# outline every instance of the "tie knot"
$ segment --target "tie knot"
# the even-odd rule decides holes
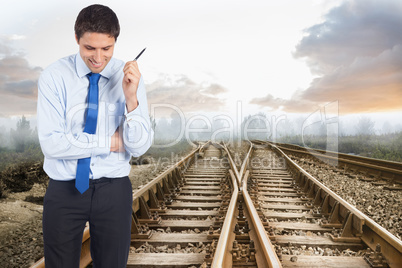
[[[98,84],[98,82],[100,78],[101,75],[98,73],[89,73],[87,76],[89,77],[90,83],[91,84]]]

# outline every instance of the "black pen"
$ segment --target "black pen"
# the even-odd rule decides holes
[[[147,48],[144,48],[137,56],[133,61],[139,60],[138,59],[142,54],[145,50]]]

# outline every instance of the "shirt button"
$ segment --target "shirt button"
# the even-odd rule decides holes
[[[90,165],[94,166],[96,164],[93,163]]]

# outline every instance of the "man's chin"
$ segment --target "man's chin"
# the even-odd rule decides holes
[[[88,66],[92,73],[100,73],[102,70],[103,72],[104,66],[103,64],[102,66],[98,68],[94,68],[93,66]]]

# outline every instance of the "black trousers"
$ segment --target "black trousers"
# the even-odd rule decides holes
[[[83,232],[86,222],[90,223],[91,255],[93,262],[93,267],[100,268],[121,268],[126,267],[129,252],[131,236],[132,190],[131,182],[127,176],[122,178],[102,178],[98,180],[90,180],[89,189],[81,195],[75,187],[75,180],[65,181],[50,180],[44,199],[43,222],[43,229],[45,264],[46,268],[74,268],[79,266]]]

